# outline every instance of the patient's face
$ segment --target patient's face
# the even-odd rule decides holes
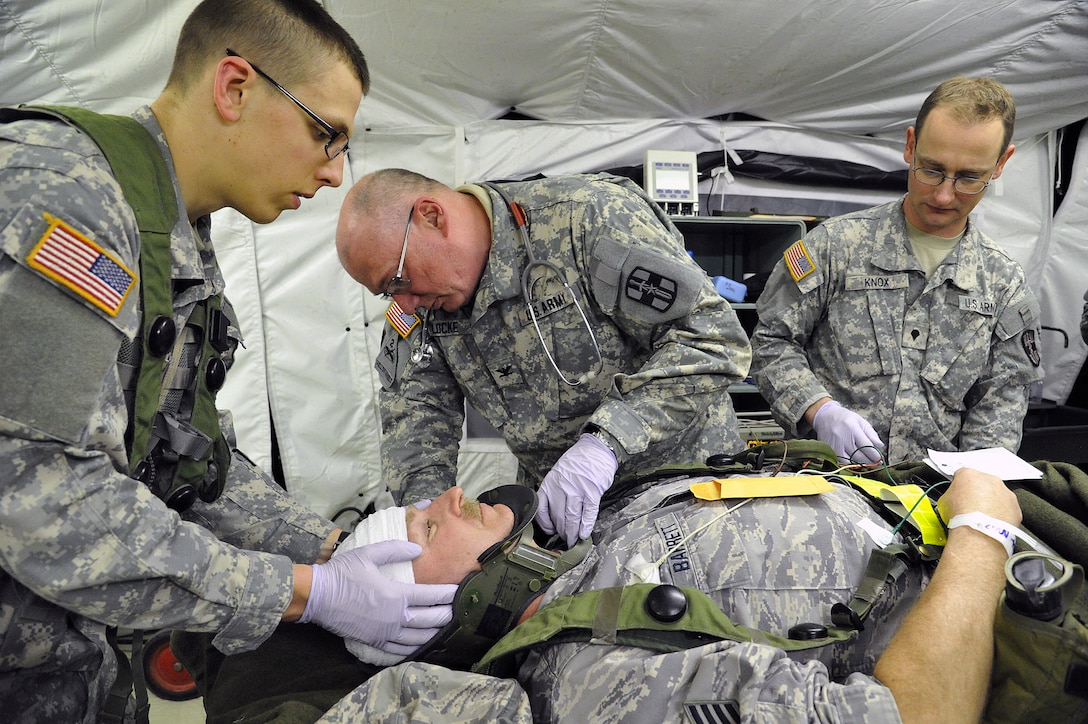
[[[488,548],[508,536],[513,529],[514,513],[505,505],[490,506],[465,497],[461,487],[453,487],[437,498],[424,511],[409,506],[406,511],[408,539],[424,548],[421,555],[412,562],[416,582],[430,584],[457,584],[471,572],[481,570],[477,557]]]

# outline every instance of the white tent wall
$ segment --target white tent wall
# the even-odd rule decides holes
[[[342,188],[327,190],[268,226],[256,226],[229,209],[215,214],[213,236],[247,342],[220,398],[233,411],[242,449],[270,468],[273,420],[290,492],[328,516],[345,504],[363,507],[380,491],[378,391],[373,365],[386,306],[341,272],[332,244],[337,209],[350,179],[386,165],[412,168],[448,183],[596,170],[641,164],[647,148],[721,152],[729,171],[701,184],[712,208],[732,198],[788,198],[866,207],[897,194],[859,189],[798,188],[743,177],[724,148],[854,161],[886,170],[901,170],[904,134],[923,98],[940,81],[954,74],[993,75],[1007,84],[1018,101],[1017,153],[978,209],[977,222],[1023,264],[1042,302],[1044,326],[1068,333],[1044,332],[1045,398],[1063,402],[1087,352],[1077,333],[1081,295],[1088,283],[1088,142],[1082,137],[1069,186],[1056,218],[1052,208],[1057,131],[1088,116],[1088,0],[898,1],[876,4],[866,0],[648,3],[643,0],[561,0],[540,4],[484,0],[324,1],[325,7],[355,35],[373,71],[373,89],[360,108]],[[141,0],[0,0],[0,105],[44,100],[123,114],[154,98],[164,85],[180,25],[197,0],[148,3]],[[509,480],[514,468],[511,455],[493,440],[469,440],[462,451],[462,480],[475,490]],[[512,108],[529,120],[503,119]]]
[[[1043,322],[1046,326],[1043,333],[1046,374],[1044,393],[1046,399],[1065,401],[1088,355],[1088,348],[1079,331],[1084,292],[1088,287],[1088,170],[1088,124],[1084,125],[1078,139],[1074,165],[1069,181],[1069,192],[1054,215],[1045,255],[1036,255],[1040,262],[1037,266],[1040,279]]]
[[[237,352],[236,364],[219,396],[221,406],[232,411],[241,449],[266,470],[273,471],[273,424],[285,481],[291,493],[329,517],[347,502],[355,503],[360,486],[369,501],[380,477],[379,422],[372,364],[380,341],[382,309],[362,303],[361,287],[341,271],[332,243],[338,209],[350,179],[339,189],[325,189],[286,223],[257,226],[232,210],[217,212],[213,221],[213,238],[231,297],[241,320],[245,347]]]

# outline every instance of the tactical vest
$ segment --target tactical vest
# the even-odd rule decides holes
[[[168,506],[180,512],[188,509],[197,498],[211,503],[221,494],[232,454],[220,427],[215,395],[225,380],[226,364],[221,355],[231,347],[220,294],[197,303],[179,333],[173,319],[170,237],[179,215],[172,180],[155,140],[135,119],[101,114],[74,107],[22,106],[18,110],[6,109],[4,120],[47,116],[63,120],[87,134],[99,146],[135,215],[140,233],[140,330],[137,338],[124,341],[117,362],[130,416],[125,438],[131,476],[148,485]]]

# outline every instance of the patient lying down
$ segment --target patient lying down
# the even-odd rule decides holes
[[[532,604],[542,603],[541,610],[563,597],[643,583],[675,585],[708,598],[736,624],[780,636],[796,624],[819,624],[836,603],[851,600],[876,545],[872,531],[899,537],[862,495],[841,481],[819,495],[704,502],[691,498],[693,478],[662,480],[618,502],[599,517],[593,540],[564,553],[531,547],[536,498],[531,489],[507,486],[481,494],[479,503],[466,499],[461,488],[450,489],[430,503],[385,510],[366,519],[340,549],[398,537],[420,544],[423,553],[387,576],[422,583],[459,583],[453,623],[409,659],[449,671],[471,667],[495,640],[521,622]],[[956,720],[977,720],[985,705],[993,647],[993,625],[1007,554],[1000,543],[967,527],[951,529],[940,567],[912,567],[888,585],[850,644],[789,653],[768,645],[717,640],[669,653],[603,642],[566,639],[537,644],[519,666],[515,677],[528,696],[534,721],[615,720],[637,699],[640,720],[676,721],[688,701],[769,702],[808,716],[814,711],[847,715],[839,720],[937,720],[933,706]],[[264,674],[251,661],[224,662],[218,678],[230,669],[244,677],[275,676],[284,662],[314,661],[316,684],[290,677],[283,687],[293,688],[292,701],[307,700],[318,713],[354,703],[364,710],[376,702],[369,687],[355,688],[391,663],[349,641],[350,655],[341,641],[319,630],[303,633],[297,624],[282,627],[261,649],[287,638],[290,643],[266,652]],[[1021,521],[1017,500],[999,478],[964,469],[943,494],[949,516],[977,511],[1016,526]],[[937,683],[919,673],[955,658],[958,665]],[[516,570],[517,561],[531,561],[523,570],[552,570],[536,581]],[[665,690],[638,677],[650,671],[673,684]],[[281,703],[251,702],[250,714]],[[604,684],[614,695],[600,696]]]

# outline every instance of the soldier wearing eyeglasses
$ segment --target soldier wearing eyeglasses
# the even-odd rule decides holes
[[[216,648],[228,654],[255,648],[282,621],[311,620],[387,650],[412,651],[450,618],[451,586],[403,586],[378,573],[378,563],[418,556],[420,547],[407,542],[366,550],[349,560],[326,563],[341,531],[292,498],[233,448],[233,433],[208,396],[221,384],[240,338],[210,238],[211,213],[227,206],[262,224],[343,179],[344,154],[370,74],[359,46],[315,0],[205,0],[192,11],[181,30],[173,68],[162,95],[127,118],[72,108],[6,108],[0,128],[0,462],[0,720],[11,723],[122,721],[129,699],[119,665],[106,626],[214,632]],[[186,480],[176,491],[164,484],[182,478],[181,465],[198,470],[199,500]],[[150,418],[156,427],[139,445],[134,441]],[[146,696],[134,716],[147,721]]]
[[[752,337],[754,377],[788,436],[815,435],[832,446],[843,460],[864,463],[924,458],[928,448],[949,451],[996,447],[1018,450],[1030,384],[1040,379],[1039,306],[1020,265],[975,226],[969,216],[1013,154],[1014,103],[1005,86],[990,78],[956,77],[941,84],[923,103],[914,125],[907,130],[904,158],[909,165],[907,193],[901,200],[827,220],[787,250],[774,270],[758,303],[759,321]]]

